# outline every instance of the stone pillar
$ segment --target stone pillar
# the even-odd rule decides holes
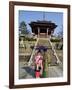
[[[47,29],[47,39],[48,37],[48,27]]]
[[[38,26],[38,38],[40,35],[40,28]]]

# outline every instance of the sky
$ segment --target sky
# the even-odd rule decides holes
[[[30,32],[31,30],[31,29],[29,25],[30,22],[32,21],[43,20],[43,12],[45,15],[45,20],[50,21],[51,21],[57,25],[57,26],[54,32],[55,35],[62,30],[63,22],[63,13],[59,12],[48,12],[34,11],[28,11],[20,10],[19,13],[19,26],[22,21],[23,21],[27,24],[27,28]]]

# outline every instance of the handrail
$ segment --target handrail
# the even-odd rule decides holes
[[[33,50],[29,61],[28,64],[28,66],[30,66],[32,62],[32,59],[35,53],[35,49],[37,45],[39,38],[37,38],[37,42],[36,42]]]

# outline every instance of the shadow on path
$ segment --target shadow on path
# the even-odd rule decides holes
[[[34,71],[35,73],[34,69],[33,69],[30,67],[22,67],[22,69],[23,69],[30,75],[34,78],[35,78]]]

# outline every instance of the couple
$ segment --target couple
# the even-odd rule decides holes
[[[40,78],[42,76],[43,70],[43,57],[41,53],[41,51],[38,51],[36,55],[35,56],[35,76],[36,78]]]

